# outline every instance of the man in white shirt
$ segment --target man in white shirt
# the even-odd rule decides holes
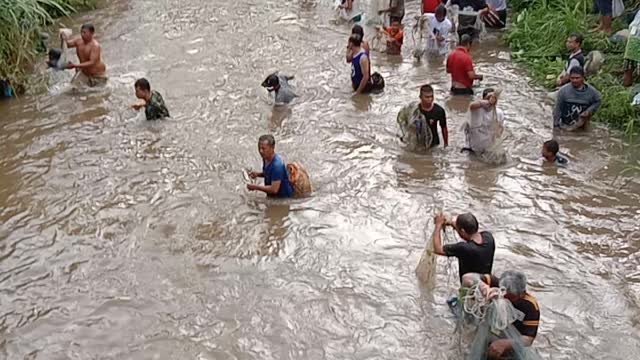
[[[439,55],[447,55],[449,48],[448,36],[453,26],[451,22],[447,17],[447,11],[445,6],[442,4],[436,8],[435,14],[426,13],[422,16],[428,19],[429,27],[429,34],[427,38],[427,50],[431,53]]]
[[[488,88],[483,91],[483,100],[472,102],[469,108],[471,112],[470,121],[464,125],[464,131],[466,139],[466,145],[463,151],[468,151],[480,156],[488,149],[501,137],[504,130],[504,116],[503,111],[497,108],[497,95],[494,89]]]

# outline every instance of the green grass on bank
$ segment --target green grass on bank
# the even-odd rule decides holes
[[[0,0],[0,49],[0,79],[8,80],[18,93],[24,92],[28,78],[32,72],[34,63],[37,58],[37,47],[40,37],[40,32],[53,23],[54,18],[69,15],[77,10],[95,6],[95,0]]]
[[[624,44],[611,44],[603,34],[588,32],[597,25],[597,16],[591,13],[592,0],[513,0],[508,4],[513,8],[512,26],[505,38],[512,50],[516,61],[523,63],[532,79],[550,90],[555,88],[555,78],[563,69],[565,60],[568,55],[565,46],[565,40],[571,32],[581,32],[585,38],[582,49],[587,53],[593,50],[599,50],[605,54],[605,63],[602,70],[595,76],[589,77],[588,82],[599,90],[603,96],[603,104],[595,116],[595,120],[603,122],[623,130],[630,135],[638,133],[640,125],[640,110],[630,105],[632,97],[630,91],[622,86],[622,67]],[[614,23],[614,31],[628,27],[617,18]]]

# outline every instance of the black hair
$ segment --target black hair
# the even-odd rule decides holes
[[[362,38],[364,38],[364,31],[362,27],[363,26],[358,25],[354,25],[351,32],[352,35],[355,34],[359,35]]]
[[[278,73],[272,73],[265,79],[261,85],[262,87],[269,88],[274,88],[279,85],[279,80],[277,74]]]
[[[491,88],[485,88],[482,94],[482,98],[485,99],[486,99],[489,94],[495,92],[495,89]]]
[[[543,145],[547,150],[555,155],[559,152],[559,145],[557,141],[552,139],[545,142]]]
[[[139,78],[141,79],[136,80],[134,87],[142,90],[149,91],[151,90],[149,81],[148,80],[144,78]]]
[[[432,94],[434,93],[434,89],[433,88],[430,84],[426,84],[420,87],[420,95],[425,94],[431,93]]]
[[[580,45],[582,45],[584,38],[582,34],[580,33],[574,32],[569,35],[569,38],[574,38],[576,43],[577,43]]]
[[[458,43],[462,46],[470,46],[472,43],[472,37],[468,34],[463,34],[460,38],[460,43]]]
[[[352,34],[349,38],[349,43],[359,47],[362,43],[362,38],[361,36],[356,34]]]
[[[92,34],[95,33],[95,28],[92,24],[88,23],[86,23],[81,26],[81,31],[83,30],[87,30],[91,32]]]
[[[464,230],[467,234],[472,235],[478,232],[479,227],[478,222],[476,218],[473,214],[469,213],[465,213],[457,216],[456,221],[456,228],[460,230]]]
[[[265,142],[272,147],[275,147],[275,139],[272,135],[268,134],[267,134],[259,137],[258,143],[261,144],[264,142]]]
[[[444,4],[440,4],[436,9],[435,11],[435,15],[438,16],[438,15],[445,16],[446,18],[447,11],[446,7]]]
[[[579,75],[583,77],[585,76],[584,71],[582,67],[578,66],[575,66],[571,68],[569,72],[569,75]]]

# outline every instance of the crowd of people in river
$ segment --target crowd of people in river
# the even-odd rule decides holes
[[[540,310],[536,299],[526,291],[526,276],[520,271],[506,271],[499,277],[492,275],[495,246],[493,235],[487,231],[480,231],[478,221],[474,215],[467,213],[458,216],[450,221],[440,214],[434,217],[435,228],[433,234],[435,254],[457,258],[461,287],[480,286],[486,293],[490,287],[502,287],[505,291],[504,297],[525,316],[514,323],[525,346],[531,346],[537,334],[540,316]],[[503,28],[507,23],[506,0],[452,0],[446,5],[439,0],[424,0],[422,4],[422,15],[417,21],[426,21],[428,35],[424,45],[435,56],[446,56],[446,71],[451,77],[451,96],[473,96],[475,83],[483,80],[483,75],[476,72],[470,50],[478,39],[480,26]],[[602,102],[600,93],[585,82],[585,59],[581,49],[583,36],[576,33],[567,37],[566,46],[569,53],[564,72],[557,79],[559,90],[553,115],[554,128],[573,130],[586,127]],[[445,147],[449,146],[449,134],[446,110],[436,102],[433,85],[425,84],[419,90],[419,101],[401,109],[397,119],[402,142],[427,149],[441,145]],[[262,135],[258,140],[258,149],[263,161],[262,172],[249,171],[249,179],[264,178],[264,185],[247,184],[248,191],[260,191],[271,197],[286,198],[309,193],[311,189],[306,171],[296,164],[287,165],[283,158],[275,152],[276,139],[271,135]],[[464,128],[466,142],[461,151],[480,156],[487,152],[504,132],[504,113],[498,107],[499,89],[487,88],[482,91],[481,98],[469,104],[470,118]],[[350,78],[354,96],[382,91],[385,86],[383,76],[372,71],[371,46],[364,38],[364,29],[359,25],[354,25],[347,41],[345,60],[352,65]],[[64,68],[77,70],[76,80],[93,87],[107,82],[106,67],[101,58],[101,46],[94,37],[95,29],[91,24],[84,24],[79,39],[64,38],[69,48],[75,48],[80,63],[68,63]],[[404,42],[403,20],[405,16],[404,0],[390,0],[388,8],[380,9],[379,14],[388,16],[388,25],[377,28],[386,40],[386,54],[400,56]],[[148,80],[141,77],[134,85],[137,102],[131,106],[136,110],[144,109],[147,120],[155,120],[171,116],[161,94],[152,88]],[[260,85],[274,94],[276,104],[288,104],[298,97],[288,83],[295,77],[273,72]],[[559,151],[560,145],[554,139],[544,142],[541,153],[544,160],[564,167],[568,161]],[[502,339],[498,336],[488,345],[488,355],[493,358],[504,358],[514,347],[513,339]],[[452,226],[463,241],[453,244],[444,244],[441,235],[446,226]],[[455,5],[464,10],[454,21],[447,17],[449,7]],[[353,0],[344,0],[340,6],[347,11],[352,10]],[[450,52],[450,34],[457,34],[457,46]],[[603,31],[610,28],[610,20],[605,15],[601,23]],[[462,299],[454,297],[447,302],[452,307],[458,306]]]

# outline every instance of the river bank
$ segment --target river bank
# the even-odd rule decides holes
[[[41,32],[54,23],[56,19],[83,10],[94,8],[98,0],[21,0],[13,1],[1,0],[0,5],[0,23],[4,25],[0,27],[0,80],[5,81],[10,87],[3,84],[2,94],[8,97],[15,93],[19,94],[25,91],[27,83],[39,54],[45,51],[41,37]]]
[[[625,43],[617,44],[610,42],[606,35],[588,31],[597,25],[597,15],[592,14],[592,0],[563,0],[554,2],[547,0],[517,0],[510,2],[512,13],[512,26],[504,38],[513,51],[513,59],[524,65],[529,76],[537,83],[550,90],[556,88],[555,79],[563,69],[567,54],[564,41],[571,32],[578,32],[584,34],[583,50],[585,54],[593,50],[599,50],[605,55],[605,61],[603,67],[597,75],[590,77],[588,81],[602,93],[603,99],[601,108],[594,116],[595,120],[624,131],[629,135],[636,134],[640,127],[640,110],[631,105],[633,87],[625,88],[622,84],[623,55]],[[614,32],[626,28],[627,24],[621,20],[630,12],[630,9],[623,16],[614,20],[613,28]],[[627,8],[633,8],[630,1]]]

